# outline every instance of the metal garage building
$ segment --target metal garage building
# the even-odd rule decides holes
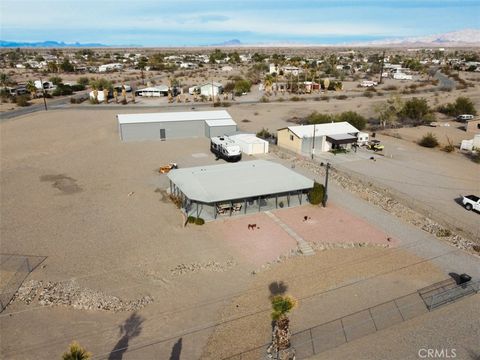
[[[234,134],[237,130],[237,125],[233,120],[228,112],[223,109],[218,111],[201,111],[158,113],[126,114],[121,114],[117,115],[120,138],[124,141],[163,140],[196,137],[209,137]]]
[[[296,206],[308,202],[308,192],[313,186],[313,181],[277,163],[261,160],[178,169],[169,172],[167,176],[170,180],[170,193],[178,199],[182,209],[188,216],[201,217],[206,220],[212,220],[218,217],[252,213],[286,207]]]

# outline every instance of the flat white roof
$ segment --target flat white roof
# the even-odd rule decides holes
[[[256,160],[216,165],[171,170],[167,176],[189,199],[206,203],[210,203],[255,197],[272,194],[290,192],[306,189],[313,187],[313,180],[297,173],[277,163],[263,160]]]
[[[232,120],[234,119],[220,119],[216,120],[206,120],[207,125],[213,127],[217,126],[221,126],[236,125],[235,121]]]
[[[207,121],[229,120],[233,121],[229,113],[225,110],[219,110],[215,111],[200,111],[178,112],[154,113],[128,114],[118,114],[117,116],[119,125],[120,124],[151,123],[156,122],[195,121]]]
[[[346,134],[357,133],[360,131],[347,122],[334,122],[336,123],[331,123],[311,125],[290,126],[288,129],[301,138],[305,138],[313,137],[313,132],[315,128],[315,137],[324,136],[329,136],[333,135]]]
[[[228,136],[235,141],[237,141],[250,144],[260,143],[264,143],[267,142],[266,140],[259,138],[254,134],[237,134],[233,135]]]

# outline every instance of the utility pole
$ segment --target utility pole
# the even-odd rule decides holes
[[[380,77],[379,84],[382,84],[383,76],[384,61],[385,55],[385,51],[384,49],[382,57],[381,66]]]
[[[326,174],[324,188],[324,195],[322,201],[322,206],[325,207],[326,207],[327,202],[328,198],[328,183],[329,175],[330,163],[327,163],[326,166]]]
[[[49,110],[47,108],[46,97],[46,93],[44,88],[42,79],[40,77],[40,85],[41,83],[43,97],[45,110],[45,111]]]
[[[313,131],[312,148],[311,157],[312,161],[314,159],[315,147],[315,136],[316,124],[314,124]]]

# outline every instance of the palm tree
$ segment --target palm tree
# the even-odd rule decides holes
[[[31,80],[27,82],[26,86],[26,90],[31,93],[32,98],[34,98],[36,97],[37,89],[33,81]]]
[[[116,103],[118,103],[118,90],[115,88],[113,92],[113,95]]]
[[[91,359],[92,354],[86,351],[86,349],[82,348],[77,342],[73,342],[70,346],[68,351],[63,354],[62,357],[63,360],[87,360]]]
[[[109,92],[107,88],[105,88],[103,89],[104,103],[107,104],[108,104],[108,98]]]
[[[6,90],[6,86],[10,83],[10,78],[8,74],[6,73],[0,73],[0,82],[4,89]]]
[[[265,91],[267,94],[270,94],[272,87],[273,83],[273,79],[272,75],[268,74],[267,74],[264,79],[264,83]]]
[[[273,310],[271,315],[272,319],[275,323],[275,325],[272,336],[272,343],[268,350],[271,353],[277,354],[281,351],[289,350],[291,346],[290,340],[289,319],[287,315],[297,304],[297,300],[290,296],[276,295],[271,298],[272,310]]]

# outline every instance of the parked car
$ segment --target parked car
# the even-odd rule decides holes
[[[475,117],[473,115],[467,114],[461,114],[463,115],[458,115],[456,119],[461,122],[465,122],[469,120],[471,120]]]
[[[470,211],[471,210],[473,210],[480,211],[480,199],[478,196],[472,195],[466,195],[468,196],[463,196],[463,200],[462,202],[465,208],[466,209]]]

